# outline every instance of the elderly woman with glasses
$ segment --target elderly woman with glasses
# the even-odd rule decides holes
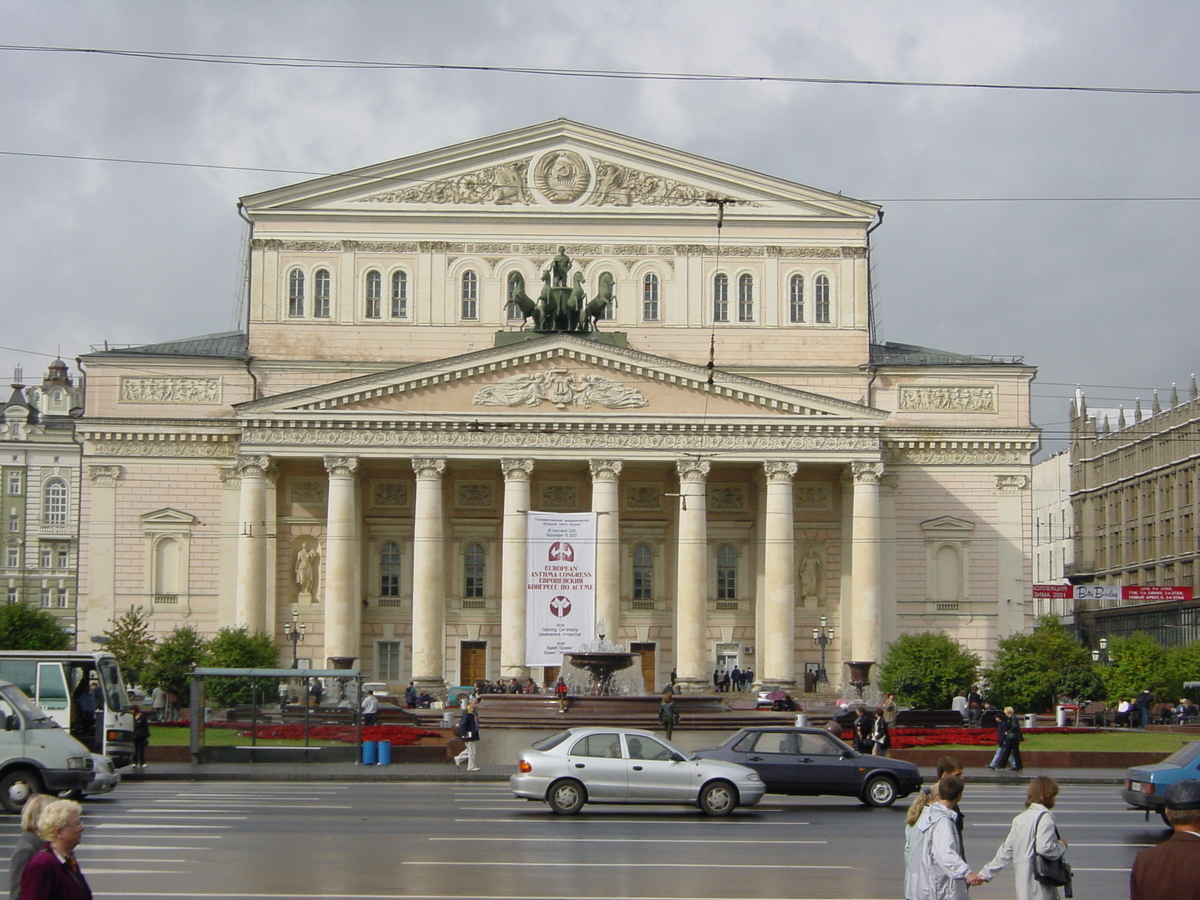
[[[81,818],[82,807],[79,803],[67,800],[56,800],[46,805],[38,821],[38,833],[48,844],[32,855],[21,877],[21,900],[91,900],[92,892],[77,863],[74,852],[82,837],[84,828]]]

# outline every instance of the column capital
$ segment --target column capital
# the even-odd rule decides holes
[[[92,482],[101,487],[115,487],[117,482],[122,478],[123,470],[122,466],[90,465],[88,468],[88,475]]]
[[[359,474],[360,460],[356,457],[324,457],[323,462],[329,477],[347,477],[354,478]]]
[[[440,479],[446,468],[446,461],[443,459],[427,458],[414,458],[412,461],[412,467],[418,479]]]
[[[681,483],[703,483],[711,469],[711,463],[706,460],[678,460],[676,466]]]
[[[501,467],[505,481],[529,481],[535,464],[534,459],[518,459],[506,458],[501,460]]]
[[[268,456],[238,456],[234,467],[239,478],[248,477],[266,477],[273,474],[274,466],[272,458]]]
[[[884,470],[884,463],[874,462],[850,462],[850,475],[854,484],[874,485],[878,486],[883,478]]]
[[[591,476],[594,481],[616,481],[622,469],[622,462],[618,460],[593,459],[588,461]]]
[[[794,462],[772,461],[764,461],[764,470],[768,483],[790,483],[798,470],[798,464]]]

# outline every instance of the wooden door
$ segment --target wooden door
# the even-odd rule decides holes
[[[630,652],[640,654],[642,676],[645,690],[649,692],[654,692],[658,691],[657,676],[656,643],[631,643]]]
[[[466,686],[473,686],[479,681],[486,680],[487,662],[487,643],[480,641],[463,641],[460,645],[460,662],[459,666],[460,676],[459,684]]]

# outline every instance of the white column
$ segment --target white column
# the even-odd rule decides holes
[[[104,634],[116,616],[116,569],[117,537],[116,514],[117,487],[123,473],[122,466],[104,465],[90,465],[87,472],[91,481],[91,490],[83,510],[81,534],[89,535],[90,540],[78,542],[81,578],[77,597],[87,597],[85,634],[81,638]],[[82,612],[85,604],[77,602],[78,607]]]
[[[764,466],[766,476],[765,559],[763,606],[764,633],[756,641],[764,654],[759,659],[761,681],[794,686],[795,556],[794,544],[793,479],[798,467],[795,463],[766,461]]]
[[[359,461],[356,457],[325,457],[324,462],[328,477],[326,543],[324,557],[325,657],[349,657],[357,660],[361,653],[361,607],[356,591],[356,571],[360,557],[358,536],[356,492]]]
[[[686,687],[697,688],[710,684],[709,655],[706,651],[708,554],[706,524],[706,479],[711,463],[701,460],[677,461],[680,485],[676,582],[675,658],[678,681]]]
[[[851,466],[852,485],[851,560],[852,660],[880,662],[882,653],[881,638],[881,588],[879,580],[881,569],[880,486],[883,471],[882,463],[854,462]],[[877,674],[872,669],[872,679]]]
[[[271,458],[264,456],[238,457],[236,467],[240,481],[236,603],[236,622],[252,632],[266,630],[265,612],[266,588],[266,498],[267,478],[271,468]]]
[[[442,479],[446,464],[444,459],[414,459],[412,463],[416,476],[414,524],[412,659],[414,680],[418,687],[436,690],[444,686],[444,620],[445,590]]]
[[[603,619],[609,641],[620,642],[620,609],[619,600],[620,578],[619,508],[618,481],[623,463],[613,460],[589,460],[589,466],[592,478],[592,511],[597,514],[597,526],[595,573],[597,619]]]
[[[528,677],[529,671],[526,665],[526,588],[528,523],[527,514],[530,508],[530,484],[534,463],[533,459],[501,459],[501,466],[504,478],[504,504],[502,545],[501,600],[501,676],[507,679]]]
[[[1002,638],[1025,630],[1026,597],[1031,596],[1032,577],[1029,566],[1031,562],[1024,550],[1029,544],[1028,524],[1032,517],[1032,505],[1029,476],[1023,474],[995,475],[995,485],[998,493],[995,516],[995,529],[998,537],[996,587],[996,638]]]

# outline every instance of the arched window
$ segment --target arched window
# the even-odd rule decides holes
[[[506,318],[511,321],[516,320],[523,320],[524,317],[519,305],[513,300],[509,299],[506,305],[505,312]],[[511,298],[515,289],[519,283],[521,276],[519,272],[514,270],[508,274],[507,282],[506,297]]]
[[[397,271],[392,274],[391,311],[392,318],[408,318],[409,314],[408,307],[407,274],[403,271]]]
[[[478,318],[478,276],[472,271],[465,271],[461,278],[461,318],[473,320]]]
[[[381,318],[382,277],[380,272],[373,270],[368,272],[366,276],[365,309],[364,313],[366,318]]]
[[[818,323],[830,323],[830,285],[828,277],[824,275],[820,275],[815,278],[814,293],[814,321]]]
[[[804,323],[804,279],[802,275],[796,274],[789,279],[789,323]]]
[[[305,277],[303,271],[299,269],[294,269],[290,272],[288,282],[289,286],[288,315],[292,317],[300,317],[304,315],[305,299],[304,295],[305,289]]]
[[[478,543],[471,543],[464,549],[463,570],[463,598],[484,598],[484,584],[486,557],[483,546]]]
[[[43,516],[43,523],[51,525],[66,525],[68,521],[68,497],[67,484],[61,479],[55,478],[46,482],[44,489]]]
[[[754,322],[753,277],[749,274],[744,274],[739,277],[738,288],[738,322]]]
[[[652,547],[645,543],[638,543],[633,549],[633,590],[632,599],[636,601],[640,600],[649,601],[654,599],[654,555]]]
[[[660,314],[660,302],[659,279],[656,274],[650,273],[643,278],[643,308],[642,317],[645,322],[659,322]]]
[[[717,571],[717,592],[716,596],[718,600],[733,600],[737,598],[737,556],[735,548],[727,544],[723,544],[718,548],[716,557]]]
[[[395,542],[389,541],[382,544],[379,551],[380,597],[400,597],[400,581],[401,559],[399,545]]]
[[[331,284],[330,272],[326,269],[318,269],[314,276],[314,296],[313,313],[314,317],[326,318],[330,316]]]
[[[713,279],[713,322],[729,322],[728,289],[728,276],[723,273],[718,273]]]

